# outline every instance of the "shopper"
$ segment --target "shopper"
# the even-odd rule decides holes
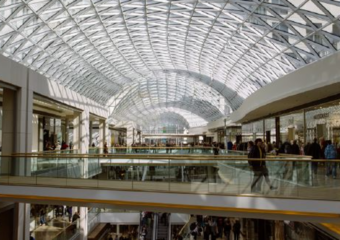
[[[249,154],[254,145],[254,142],[253,141],[249,141],[247,146],[247,150],[248,154]]]
[[[194,240],[198,239],[197,238],[198,232],[198,224],[195,222],[194,222],[190,224],[190,233],[193,237]]]
[[[147,233],[147,229],[145,225],[144,225],[141,230],[140,237],[141,240],[145,240],[148,232]]]
[[[254,173],[253,181],[251,185],[251,191],[253,192],[257,192],[261,191],[262,179],[263,176],[271,191],[272,190],[276,189],[276,188],[272,186],[270,182],[268,170],[266,166],[266,162],[263,160],[252,160],[254,161],[249,161],[250,166],[251,166]],[[255,144],[252,148],[248,155],[248,158],[260,159],[264,159],[265,157],[265,151],[262,147],[262,139],[255,139]]]
[[[218,235],[218,229],[217,225],[216,220],[215,218],[211,219],[210,218],[209,224],[211,231],[211,240],[216,240]]]
[[[213,151],[214,155],[219,155],[220,147],[219,149],[219,144],[215,142],[213,144]]]
[[[296,140],[294,140],[292,146],[291,145],[292,154],[295,155],[300,155],[300,149],[299,145],[298,145]]]
[[[30,240],[35,240],[35,239],[32,235],[33,232],[30,232]]]
[[[337,151],[334,145],[333,145],[331,141],[327,141],[326,145],[327,145],[325,149],[325,158],[330,160],[338,158],[337,157]],[[331,175],[333,176],[333,179],[335,179],[337,175],[337,163],[335,162],[329,162],[331,163],[327,163],[327,170],[326,175],[327,177]]]
[[[231,226],[230,220],[226,218],[225,221],[224,229],[224,233],[226,240],[230,240]]]
[[[319,141],[315,137],[313,143],[309,146],[306,155],[312,156],[312,158],[313,160],[318,159],[320,159],[321,155],[321,148],[317,141]],[[311,165],[313,173],[316,174],[317,174],[318,162],[316,161],[312,161]]]
[[[66,209],[68,217],[69,222],[71,222],[72,218],[72,206],[67,206],[67,209]]]
[[[240,220],[236,220],[236,221],[233,226],[234,238],[234,240],[239,240],[240,238],[239,239],[241,232],[241,225],[239,221]]]
[[[222,217],[219,217],[217,220],[218,236],[218,238],[222,238],[223,236],[224,220]]]
[[[286,140],[281,146],[279,152],[279,153],[288,154],[292,154],[292,146],[288,140]]]
[[[72,222],[76,222],[80,217],[79,213],[77,212],[76,211],[72,218]]]
[[[65,141],[62,141],[61,151],[62,150],[67,150],[69,146],[67,145]]]
[[[106,141],[104,144],[104,149],[103,150],[106,157],[108,153],[108,146]]]
[[[44,226],[46,224],[45,217],[45,209],[43,208],[41,208],[39,212],[40,223],[40,227],[42,224]]]

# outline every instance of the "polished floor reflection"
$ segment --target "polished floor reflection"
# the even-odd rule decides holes
[[[34,236],[36,240],[46,240],[59,239],[57,238],[65,232],[65,231],[71,224],[68,220],[68,218],[65,218],[60,217],[53,219],[50,221],[45,225],[37,227],[33,232],[32,236]]]

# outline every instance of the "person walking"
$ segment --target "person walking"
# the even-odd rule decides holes
[[[33,232],[31,230],[30,235],[30,240],[34,240],[36,239],[32,236]]]
[[[321,148],[318,142],[317,138],[314,138],[314,140],[312,144],[309,147],[307,151],[306,155],[312,156],[312,159],[320,159],[321,155]],[[311,165],[313,173],[317,175],[318,163],[317,161],[312,161]]]
[[[338,158],[337,157],[337,151],[335,147],[332,143],[331,141],[328,141],[326,146],[324,156],[325,154],[325,158],[330,160]],[[333,176],[333,179],[335,179],[337,175],[337,163],[335,162],[329,162],[331,163],[327,163],[327,168],[326,175],[327,177],[331,175]]]
[[[226,218],[225,220],[224,229],[224,235],[226,239],[226,240],[230,240],[231,226],[230,220]]]
[[[233,226],[234,238],[234,240],[239,240],[240,238],[239,239],[241,232],[241,225],[239,221],[240,220],[236,220],[236,221]]]
[[[39,212],[39,216],[40,220],[39,219],[40,225],[41,226],[45,226],[46,222],[45,219],[45,215],[46,213],[44,208],[41,208]]]
[[[292,154],[295,155],[300,155],[300,148],[298,144],[297,145],[297,140],[294,140],[292,145],[291,146]]]
[[[106,157],[108,153],[108,147],[107,142],[104,143],[104,147],[103,151],[105,155],[104,156]]]
[[[264,160],[255,160],[251,161],[250,159],[249,163],[252,168],[254,175],[253,180],[251,186],[251,191],[254,192],[261,192],[262,178],[263,176],[271,191],[272,190],[276,189],[275,187],[271,185],[269,177],[269,173]],[[265,157],[265,151],[262,147],[262,139],[256,139],[254,145],[250,151],[248,155],[248,158],[259,159],[264,159]]]
[[[145,225],[144,225],[141,230],[140,234],[140,238],[141,240],[145,240],[148,232],[147,233],[147,229]]]
[[[214,155],[219,155],[220,148],[219,147],[218,143],[214,142],[213,145],[213,151]]]
[[[190,233],[194,240],[196,240],[198,235],[198,226],[197,222],[192,222],[190,225]]]
[[[80,216],[78,212],[75,212],[75,213],[72,218],[72,222],[76,222],[79,218],[80,220]]]

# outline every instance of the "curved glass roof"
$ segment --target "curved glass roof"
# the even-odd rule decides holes
[[[152,116],[146,119],[143,119],[143,124],[141,125],[143,132],[149,131],[151,133],[153,132],[158,133],[157,130],[166,126],[174,128],[178,130],[189,129],[190,125],[187,119],[179,113],[167,111],[166,112],[162,112]]]
[[[225,115],[227,106],[232,110],[237,109],[248,96],[258,89],[286,74],[309,63],[338,51],[340,47],[340,0],[163,0],[0,0],[0,50],[2,54],[35,70],[53,80],[102,104],[108,104],[113,111],[112,116],[120,118],[127,117],[138,122],[141,117],[151,113],[156,109],[167,112],[170,107],[192,112],[205,121],[210,121]]]

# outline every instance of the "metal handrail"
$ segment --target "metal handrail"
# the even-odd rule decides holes
[[[208,158],[194,157],[164,157],[142,156],[90,156],[86,155],[66,156],[45,156],[23,155],[5,155],[0,158],[12,158],[17,160],[29,158],[42,159],[46,160],[51,159],[80,159],[113,160],[121,160],[125,159],[138,160],[170,160],[177,161],[175,160],[196,161],[271,161],[294,162],[340,162],[340,159],[322,159],[300,158],[286,158],[282,157],[274,158],[245,158],[247,157],[239,158],[218,158],[212,157]]]

